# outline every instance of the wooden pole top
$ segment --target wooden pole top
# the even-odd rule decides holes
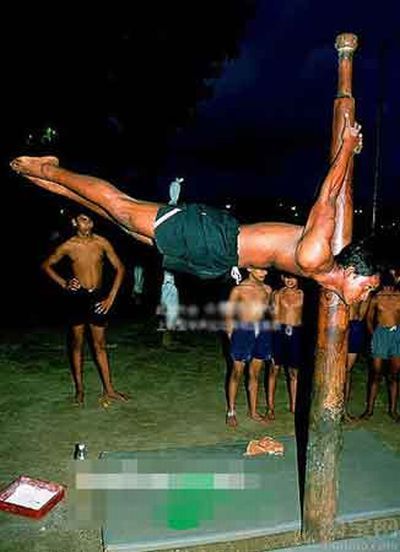
[[[358,39],[356,35],[351,33],[340,33],[336,38],[335,44],[335,48],[338,50],[339,58],[346,57],[351,57],[357,48],[358,44]]]

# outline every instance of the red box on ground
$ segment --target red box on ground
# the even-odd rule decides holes
[[[65,487],[56,483],[31,478],[27,476],[21,476],[0,492],[0,510],[37,519],[42,517],[50,511],[58,502],[62,500],[65,494]]]

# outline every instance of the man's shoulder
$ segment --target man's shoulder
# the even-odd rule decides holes
[[[244,280],[238,285],[233,288],[232,287],[231,295],[238,297],[247,293],[251,292],[254,288],[253,284],[249,279],[245,279],[247,280]]]
[[[247,278],[241,282],[237,288],[245,291],[246,290],[265,290],[266,287],[270,287],[265,284],[256,283],[249,278]]]
[[[95,233],[93,233],[92,236],[93,239],[100,242],[107,242],[108,240],[103,236],[99,234]]]
[[[238,286],[237,285],[236,289],[242,289],[247,287],[252,286],[252,283],[250,279],[249,278],[245,278],[247,279],[242,280]]]
[[[275,298],[277,298],[281,297],[285,288],[283,287],[275,289],[273,292],[272,292]]]
[[[63,242],[58,246],[58,249],[62,249],[65,250],[69,248],[74,246],[76,243],[76,236],[73,236]]]
[[[93,234],[93,239],[94,237],[95,242],[104,247],[110,246],[111,245],[108,239],[107,240],[104,236],[97,234]]]
[[[296,294],[294,293],[299,294],[296,292],[303,291],[299,289],[291,289],[285,286],[282,286],[276,290],[276,293],[280,295],[290,295]]]
[[[397,303],[400,302],[400,291],[396,290],[391,291],[387,291],[381,290],[375,296],[375,300],[378,302],[382,301],[386,302],[388,301]]]
[[[400,297],[400,291],[394,289],[392,290],[387,290],[381,289],[383,290],[378,291],[375,296],[376,298],[385,297]]]

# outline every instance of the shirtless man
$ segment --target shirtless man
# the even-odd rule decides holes
[[[100,401],[102,405],[107,406],[108,399],[126,400],[126,396],[114,390],[111,381],[109,363],[106,349],[105,328],[107,320],[107,315],[113,304],[124,277],[124,267],[110,243],[105,238],[93,233],[93,220],[85,214],[81,213],[71,220],[77,232],[73,237],[63,243],[43,262],[42,267],[46,274],[62,288],[66,290],[70,310],[71,340],[71,365],[76,394],[75,399],[77,404],[82,405],[84,398],[82,375],[84,338],[86,324],[90,329],[96,361],[99,367],[103,388],[103,395]],[[115,276],[113,284],[108,294],[104,294],[102,290],[103,262],[106,257],[115,269]],[[73,276],[70,280],[63,277],[52,267],[65,257],[70,259]]]
[[[348,350],[346,368],[346,372],[345,389],[344,393],[345,397],[345,420],[350,421],[355,418],[348,412],[348,406],[350,398],[351,386],[351,376],[353,367],[360,352],[361,352],[365,342],[366,330],[365,318],[369,305],[370,297],[367,300],[354,304],[350,306],[349,323]]]
[[[374,406],[382,376],[384,360],[389,360],[389,415],[394,421],[398,419],[397,407],[398,393],[398,383],[400,367],[400,291],[396,290],[393,275],[389,272],[383,272],[381,280],[382,288],[371,300],[367,315],[367,327],[372,336],[371,348],[373,361],[367,400],[367,408],[360,418],[369,419],[373,414]],[[378,324],[374,327],[375,319]]]
[[[214,278],[227,273],[233,268],[250,266],[261,268],[273,266],[279,270],[314,279],[320,284],[338,294],[349,304],[365,299],[371,290],[378,286],[379,278],[370,257],[361,244],[347,246],[340,252],[333,242],[336,224],[336,201],[345,182],[346,172],[353,154],[361,151],[362,145],[361,127],[356,122],[353,127],[346,112],[339,150],[322,185],[318,198],[311,210],[305,226],[280,223],[262,223],[241,225],[229,212],[197,204],[175,206],[138,200],[126,195],[109,183],[98,178],[76,174],[60,167],[57,157],[19,157],[11,162],[11,168],[41,187],[73,200],[108,219],[113,221],[135,238],[150,245],[155,245],[163,255],[164,268],[168,270],[189,272],[203,278]]]
[[[242,376],[246,362],[249,362],[249,414],[252,419],[265,424],[265,418],[257,412],[258,385],[259,375],[264,361],[270,359],[272,354],[272,337],[271,322],[265,319],[265,315],[270,306],[271,287],[263,283],[268,271],[264,269],[248,268],[249,276],[232,290],[226,308],[226,331],[231,343],[230,350],[233,361],[233,366],[229,381],[228,392],[228,409],[225,422],[232,428],[238,425],[236,413],[236,401],[238,386]]]
[[[302,360],[301,348],[302,334],[302,316],[304,296],[303,292],[298,286],[298,278],[289,274],[282,274],[283,287],[273,293],[274,324],[277,328],[273,335],[273,346],[274,362],[270,364],[268,382],[268,419],[275,420],[275,393],[277,376],[281,366],[288,370],[289,408],[291,413],[295,413],[295,407],[297,390],[298,370]]]

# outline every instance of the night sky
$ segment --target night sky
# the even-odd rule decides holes
[[[279,2],[259,1],[255,18],[248,23],[240,48],[240,57],[232,63],[227,63],[220,79],[215,81],[214,98],[199,105],[197,123],[171,140],[170,166],[187,169],[189,192],[197,197],[210,194],[207,182],[212,182],[213,194],[222,189],[238,197],[280,195],[301,199],[310,199],[325,171],[328,153],[333,100],[337,81],[337,58],[334,46],[335,35],[344,31],[354,32],[359,38],[359,48],[355,56],[353,93],[356,99],[356,114],[364,128],[365,148],[363,155],[357,161],[355,187],[356,197],[365,202],[371,201],[374,170],[376,110],[381,89],[384,96],[382,136],[382,165],[381,198],[388,201],[400,199],[399,137],[400,103],[399,99],[400,83],[400,11],[396,2],[370,3],[360,2],[283,1]]]
[[[339,32],[353,32],[359,36],[359,48],[355,56],[353,88],[358,119],[363,125],[365,148],[355,167],[355,199],[366,210],[371,207],[374,172],[376,114],[379,97],[383,94],[383,110],[380,203],[396,207],[400,199],[399,135],[400,111],[400,9],[396,1],[369,2],[330,2],[295,0],[203,0],[156,2],[150,0],[123,7],[114,2],[105,8],[66,7],[55,13],[33,9],[4,18],[0,40],[3,54],[1,153],[3,258],[7,268],[2,274],[2,284],[15,293],[30,295],[38,278],[35,269],[52,246],[51,235],[66,228],[59,209],[66,205],[12,175],[7,166],[13,155],[55,153],[66,167],[105,177],[131,194],[146,199],[167,200],[168,183],[176,176],[185,176],[183,199],[222,204],[233,203],[240,212],[240,204],[269,205],[279,197],[309,206],[327,167],[333,101],[337,82],[337,55],[333,44]],[[127,247],[118,231],[108,226],[103,231],[125,251]],[[42,138],[48,126],[58,133],[51,143]]]

